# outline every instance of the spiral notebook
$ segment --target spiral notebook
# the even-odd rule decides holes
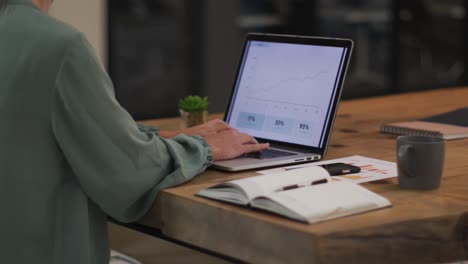
[[[383,133],[387,133],[397,135],[425,135],[442,137],[447,140],[463,138],[468,137],[468,107],[453,110],[452,111],[429,117],[419,120],[385,124],[379,129]]]

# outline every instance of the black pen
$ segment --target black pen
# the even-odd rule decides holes
[[[276,192],[280,191],[284,191],[294,189],[309,186],[306,184],[292,184],[294,185],[290,185],[279,188]],[[326,183],[329,181],[326,179],[322,179],[320,180],[314,181],[309,185],[316,185]]]
[[[326,179],[322,179],[320,180],[314,181],[310,184],[312,185],[316,185],[321,184],[328,183],[328,180]]]
[[[292,184],[294,185],[290,185],[283,187],[280,188],[276,191],[284,191],[294,189],[301,187],[305,187],[307,185]]]

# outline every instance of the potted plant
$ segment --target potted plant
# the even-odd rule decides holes
[[[179,109],[182,121],[181,125],[183,129],[186,128],[202,124],[206,122],[207,118],[208,101],[208,97],[192,96],[192,95],[184,98],[179,101]]]

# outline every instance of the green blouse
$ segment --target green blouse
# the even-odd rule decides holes
[[[208,145],[201,137],[180,135],[172,139],[159,138],[156,128],[137,125],[131,117],[116,101],[112,83],[86,39],[76,30],[52,18],[33,5],[30,0],[9,0],[9,4],[0,11],[0,121],[2,125],[0,132],[0,263],[64,263],[69,264],[108,263],[109,251],[107,232],[107,216],[126,222],[136,221],[150,209],[159,190],[186,182],[207,168],[212,162],[212,154]]]

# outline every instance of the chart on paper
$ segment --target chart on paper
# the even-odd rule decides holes
[[[392,178],[397,176],[397,170],[396,163],[383,160],[376,159],[355,155],[353,156],[318,162],[311,163],[303,165],[297,165],[280,168],[266,170],[260,171],[257,173],[265,174],[277,172],[286,171],[309,166],[315,166],[324,164],[337,163],[341,162],[344,163],[360,167],[361,171],[357,173],[350,174],[338,176],[333,176],[333,179],[343,180],[350,181],[356,183],[361,183]]]

